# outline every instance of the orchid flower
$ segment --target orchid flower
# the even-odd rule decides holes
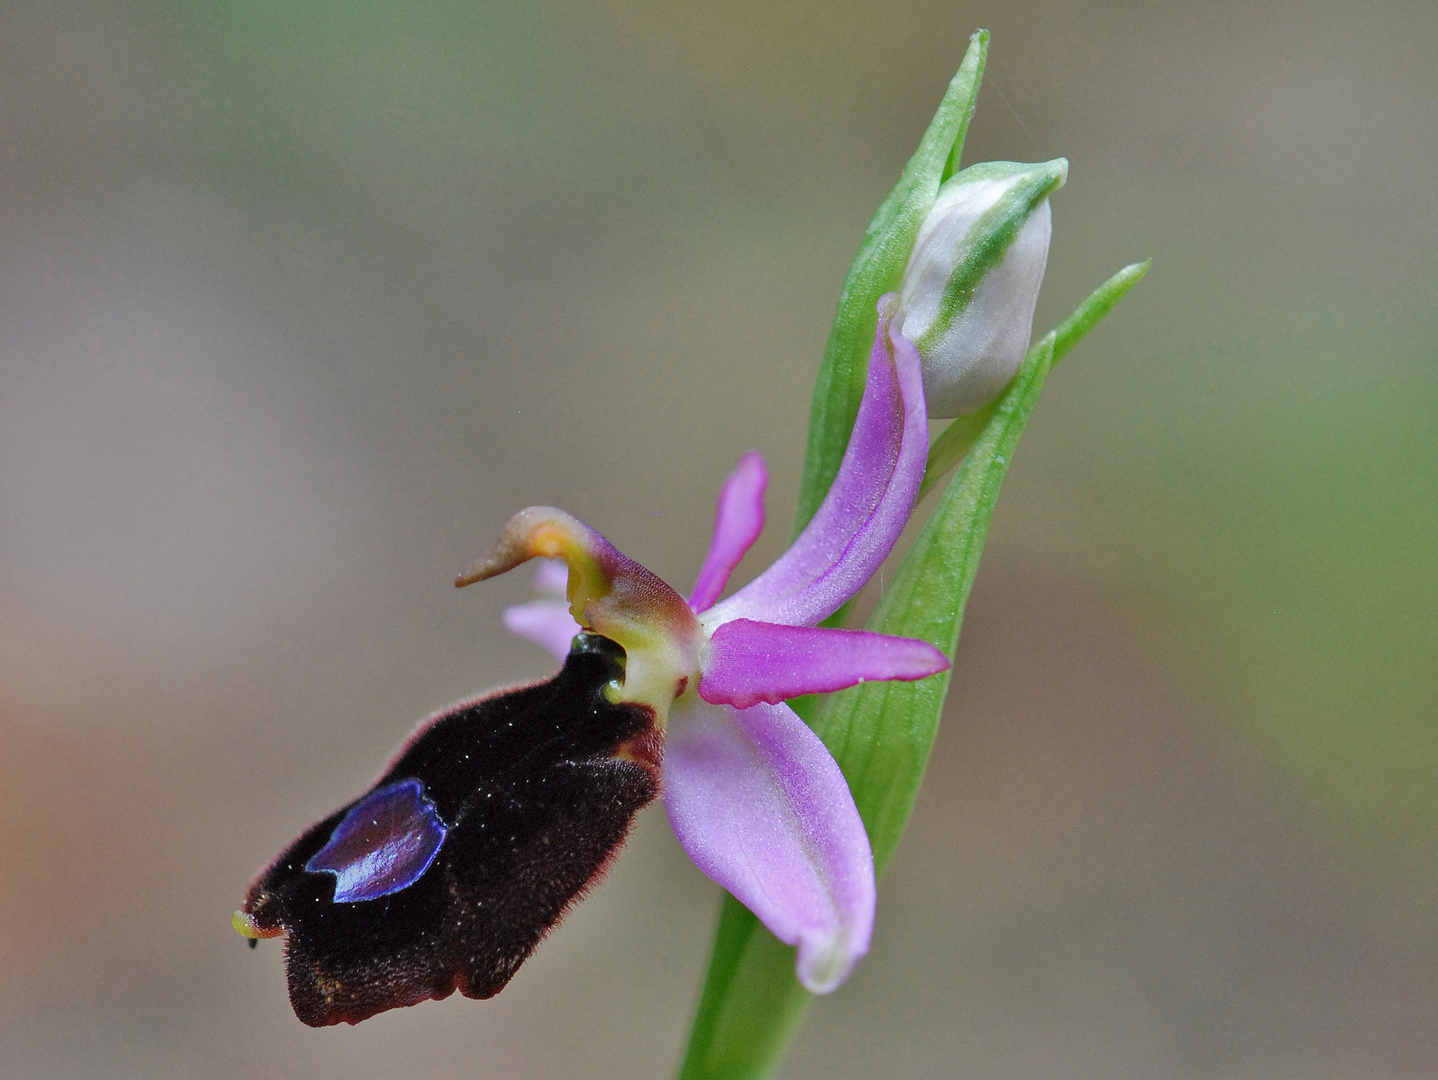
[[[826,748],[784,700],[876,680],[924,678],[950,666],[943,653],[925,641],[816,626],[854,596],[886,558],[911,514],[924,472],[928,433],[919,354],[892,322],[897,306],[893,296],[884,298],[863,398],[843,462],[825,501],[792,546],[752,582],[720,601],[727,579],[763,529],[766,471],[760,454],[746,454],[721,488],[710,549],[688,600],[583,523],[554,507],[530,507],[511,518],[497,546],[456,580],[459,586],[492,577],[538,556],[564,560],[567,603],[559,599],[559,566],[543,564],[536,582],[550,596],[505,611],[506,626],[563,658],[581,627],[616,641],[626,652],[625,673],[615,699],[649,707],[665,737],[661,786],[667,814],[678,840],[700,869],[749,907],[780,940],[797,947],[796,975],[805,988],[822,993],[837,988],[869,946],[875,907],[874,866],[868,838],[843,775]]]

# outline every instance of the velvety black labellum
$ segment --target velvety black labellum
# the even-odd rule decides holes
[[[624,651],[609,639],[581,633],[559,675],[547,682],[455,706],[422,726],[371,790],[302,834],[252,885],[242,911],[249,930],[260,936],[286,935],[290,1000],[299,1019],[313,1026],[360,1021],[381,1011],[453,993],[484,999],[498,993],[572,902],[601,874],[625,838],[636,812],[657,795],[661,741],[647,707],[609,702],[605,689],[623,677]]]

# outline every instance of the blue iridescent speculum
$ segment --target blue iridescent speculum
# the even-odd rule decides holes
[[[330,872],[337,877],[333,901],[343,903],[370,900],[396,893],[412,885],[426,872],[444,843],[448,830],[419,780],[411,778],[376,789],[353,806],[333,831],[327,843],[304,864],[309,873]]]

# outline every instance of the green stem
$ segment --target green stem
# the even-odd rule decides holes
[[[680,1080],[734,1080],[765,1077],[777,1066],[793,1035],[804,1018],[814,998],[795,981],[795,949],[780,942],[761,925],[756,917],[732,896],[724,892],[709,967],[687,1049],[679,1074]]]

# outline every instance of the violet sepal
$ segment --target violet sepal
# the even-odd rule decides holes
[[[540,599],[506,607],[502,614],[502,622],[506,629],[516,636],[541,646],[561,664],[568,653],[574,637],[582,629],[572,616],[567,601]]]

